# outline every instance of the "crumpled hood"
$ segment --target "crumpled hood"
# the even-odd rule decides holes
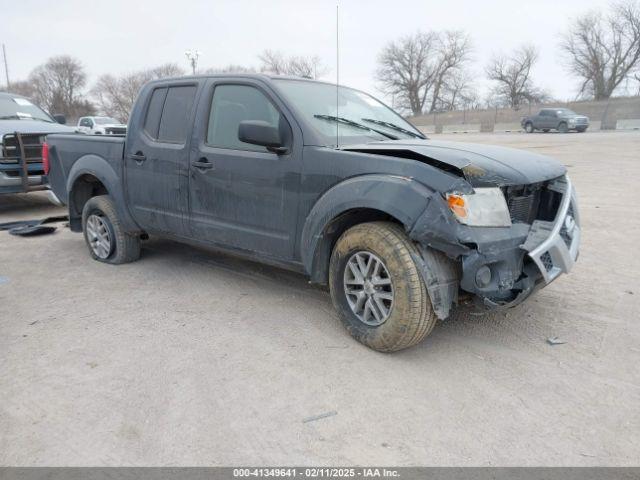
[[[385,155],[396,157],[413,159],[462,176],[473,186],[500,186],[530,184],[556,178],[566,173],[566,168],[557,161],[545,156],[521,150],[490,145],[457,142],[415,139],[417,140],[400,140],[373,142],[366,144],[340,147],[344,150]]]
[[[72,133],[76,131],[76,128],[63,125],[56,123],[51,123],[34,120],[0,120],[0,143],[2,142],[2,138],[5,134],[18,132],[21,133]]]

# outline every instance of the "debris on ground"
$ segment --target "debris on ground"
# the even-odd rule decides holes
[[[32,236],[53,233],[56,229],[56,227],[46,226],[46,224],[68,221],[68,216],[59,216],[47,217],[43,219],[17,221],[2,223],[0,223],[0,230],[8,230],[10,234],[21,236]]]
[[[547,343],[550,345],[558,345],[568,343],[558,337],[550,337],[548,338],[547,339]]]
[[[0,276],[0,285],[4,284],[9,282],[9,278],[8,277]]]
[[[318,415],[305,418],[302,422],[307,423],[315,421],[329,417],[337,415],[339,413],[336,411],[330,411]]]
[[[43,225],[35,225],[31,226],[26,226],[13,228],[9,230],[9,234],[17,236],[34,236],[48,234],[53,233],[56,229],[56,227]]]

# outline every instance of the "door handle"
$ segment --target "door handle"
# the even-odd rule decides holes
[[[137,162],[138,164],[142,164],[146,160],[146,156],[140,151],[139,151],[134,154],[129,154],[128,157],[133,160]]]
[[[196,168],[202,170],[212,169],[215,165],[206,158],[202,157],[197,161],[192,162],[192,165]]]

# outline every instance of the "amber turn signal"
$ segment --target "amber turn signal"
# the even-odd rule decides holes
[[[456,215],[461,218],[466,218],[467,214],[465,199],[461,196],[456,194],[447,194],[447,202],[449,207],[452,211]]]

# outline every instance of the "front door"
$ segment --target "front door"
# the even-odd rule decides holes
[[[190,166],[191,227],[193,235],[198,239],[249,252],[258,252],[284,260],[293,258],[302,149],[302,138],[299,130],[281,102],[260,81],[248,80],[236,83],[211,80],[208,86],[208,98],[202,95],[194,135]],[[262,120],[279,128],[282,136],[286,139],[288,150],[286,154],[276,154],[263,147],[241,142],[238,137],[238,125],[243,120]]]
[[[185,237],[189,232],[188,205],[188,184],[190,132],[193,123],[194,105],[198,85],[179,83],[156,87],[152,92],[146,108],[144,125],[137,135],[130,135],[125,156],[126,191],[131,214],[139,225],[148,232],[166,233]]]

